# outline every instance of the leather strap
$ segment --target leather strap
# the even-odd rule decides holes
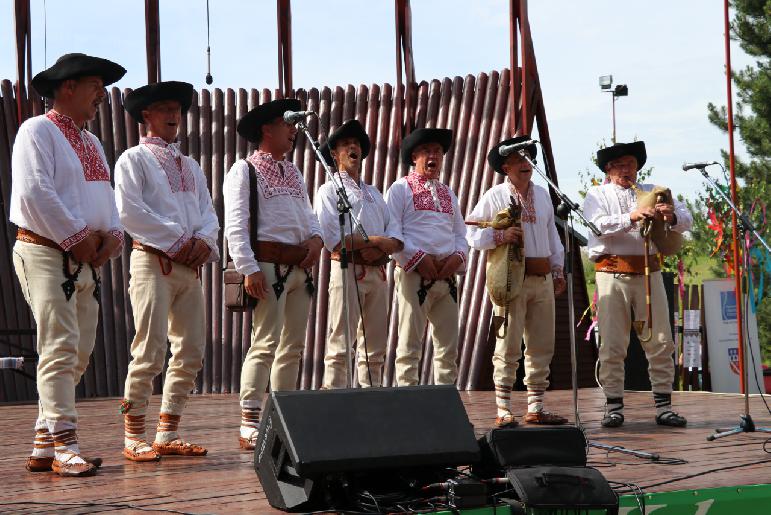
[[[307,248],[301,246],[269,241],[258,241],[253,246],[257,261],[262,262],[268,262],[283,265],[299,265],[305,258],[308,252]]]
[[[135,240],[132,243],[132,249],[138,250],[154,254],[163,257],[170,259],[168,255],[164,252],[156,248],[146,245],[145,245]]]
[[[544,276],[551,273],[551,265],[548,257],[525,257],[525,274],[533,276]]]
[[[641,275],[645,273],[645,255],[601,255],[595,263],[595,271],[600,272],[623,274]],[[660,265],[659,260],[656,254],[650,254],[648,260],[650,272],[655,272],[660,270]]]
[[[24,228],[18,227],[16,239],[23,242],[30,243],[47,247],[64,252],[63,248],[55,242],[34,232]]]
[[[359,249],[355,249],[352,253],[349,251],[348,259],[357,265],[376,266],[386,266],[391,260],[388,255],[384,255],[380,259],[373,261],[369,261],[363,258]],[[341,251],[333,251],[331,254],[331,259],[337,261],[341,260]]]

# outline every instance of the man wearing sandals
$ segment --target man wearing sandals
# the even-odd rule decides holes
[[[419,384],[419,365],[423,349],[423,341],[427,322],[431,321],[433,346],[433,378],[435,384],[454,384],[457,376],[458,326],[458,294],[456,274],[464,273],[468,248],[465,238],[465,225],[457,198],[450,187],[438,181],[444,157],[452,142],[452,130],[421,127],[403,139],[401,151],[402,163],[409,168],[415,167],[408,175],[395,181],[389,189],[386,198],[391,217],[398,226],[404,246],[394,257],[399,266],[395,273],[395,286],[398,303],[398,339],[395,364],[396,381],[399,386],[413,386]]]
[[[53,107],[47,114],[31,118],[20,126],[13,148],[10,221],[19,227],[13,254],[14,265],[25,298],[35,319],[37,331],[39,413],[32,455],[27,459],[27,469],[33,472],[53,471],[63,476],[90,476],[95,474],[102,461],[81,456],[77,435],[78,415],[75,406],[75,389],[87,366],[95,343],[100,297],[100,268],[109,259],[118,255],[123,244],[123,234],[110,181],[109,167],[99,140],[84,128],[87,121],[93,120],[106,94],[104,87],[119,80],[127,71],[114,62],[77,53],[61,56],[54,65],[34,76],[32,85],[41,96],[53,99]]]
[[[180,418],[202,362],[205,339],[205,307],[200,275],[200,266],[218,259],[217,241],[219,226],[203,171],[193,159],[181,154],[176,140],[181,120],[191,105],[193,93],[192,84],[170,81],[144,86],[126,95],[124,106],[134,119],[145,126],[146,134],[137,145],[122,154],[115,166],[116,199],[121,219],[133,242],[130,265],[129,293],[133,311],[136,334],[131,346],[132,360],[129,364],[121,410],[124,416],[124,456],[131,461],[157,461],[164,455],[203,456],[208,452],[204,447],[184,441],[177,432]],[[145,418],[155,376],[162,372],[169,341],[171,353],[165,377],[157,431],[152,446],[146,441]]]
[[[606,184],[590,188],[584,202],[584,214],[601,232],[599,238],[590,233],[587,246],[589,259],[595,263],[598,298],[598,321],[601,340],[599,378],[606,397],[606,411],[601,423],[605,427],[620,427],[623,423],[624,363],[632,326],[632,312],[643,313],[646,305],[646,293],[644,273],[644,245],[640,230],[640,222],[652,218],[669,221],[672,231],[684,232],[692,226],[692,218],[685,205],[676,201],[674,207],[660,202],[653,208],[637,208],[635,188],[649,191],[653,185],[637,185],[637,173],[645,164],[647,156],[644,141],[632,143],[619,143],[597,151],[597,165],[607,176]],[[648,360],[657,424],[684,428],[687,420],[672,410],[671,397],[674,369],[673,355],[674,345],[670,327],[668,305],[655,247],[652,242],[653,252],[649,258],[653,314],[652,339],[641,344]]]
[[[345,334],[346,324],[350,329],[354,354],[359,341],[356,362],[359,384],[363,386],[381,386],[387,334],[388,292],[385,268],[390,261],[390,254],[402,248],[394,224],[391,220],[387,205],[376,187],[364,183],[361,177],[363,161],[370,152],[370,141],[362,125],[356,120],[349,120],[331,134],[321,151],[330,167],[338,170],[337,179],[344,188],[354,213],[368,235],[367,243],[361,236],[346,220],[345,241],[341,242],[338,207],[338,194],[333,183],[327,182],[320,187],[315,197],[315,210],[322,228],[324,241],[333,261],[340,262],[342,243],[348,248],[347,293],[342,288],[342,269],[339,263],[331,263],[329,289],[329,336],[325,357],[324,389],[346,387],[346,356]],[[344,313],[343,299],[346,294],[348,299],[348,319]]]
[[[513,200],[521,209],[521,228],[515,226],[500,230],[475,226],[468,226],[467,239],[472,248],[483,250],[512,243],[524,246],[525,270],[521,290],[507,308],[496,306],[496,316],[509,316],[505,338],[497,338],[493,361],[497,411],[496,426],[515,425],[516,420],[510,409],[510,399],[522,350],[523,334],[525,346],[525,384],[527,388],[527,412],[523,421],[534,424],[557,425],[566,423],[567,419],[543,409],[545,391],[549,385],[548,379],[555,341],[555,296],[562,294],[567,286],[563,274],[564,249],[555,225],[553,206],[548,192],[531,181],[533,170],[529,162],[516,151],[504,158],[499,151],[501,147],[526,141],[530,137],[520,136],[500,142],[488,152],[488,163],[497,173],[507,176],[506,180],[487,191],[469,216],[470,221],[491,221],[499,211],[506,209]],[[536,159],[537,146],[533,144],[525,148],[531,159]]]
[[[304,180],[297,167],[285,157],[294,147],[297,128],[283,119],[285,111],[298,111],[301,107],[299,99],[283,99],[265,103],[251,110],[238,122],[237,129],[240,135],[258,146],[247,159],[235,162],[226,176],[223,190],[225,205],[225,230],[229,252],[237,271],[245,276],[244,285],[248,294],[258,300],[252,316],[252,342],[242,367],[240,393],[242,419],[239,434],[239,446],[250,451],[255,446],[263,397],[269,382],[273,391],[296,389],[304,344],[310,304],[314,289],[311,269],[318,261],[323,244],[318,221],[312,209]],[[250,205],[255,196],[257,205],[257,242],[250,239]],[[250,191],[250,174],[255,172],[257,191]]]

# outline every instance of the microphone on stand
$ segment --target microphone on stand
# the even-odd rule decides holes
[[[314,116],[317,114],[312,111],[292,111],[288,110],[283,113],[283,118],[286,123],[293,124],[297,123],[303,120],[309,116]]]
[[[515,152],[516,152],[536,143],[537,143],[537,140],[531,140],[533,139],[513,144],[500,146],[498,150],[499,154],[503,157],[505,157]]]
[[[710,161],[708,162],[685,163],[684,163],[682,167],[683,171],[688,171],[692,169],[703,169],[711,165],[715,165],[720,164],[715,161]]]

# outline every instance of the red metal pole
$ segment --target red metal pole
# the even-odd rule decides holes
[[[732,202],[738,207],[737,188],[735,173],[735,159],[732,90],[730,38],[729,0],[724,0],[724,25],[726,68],[727,100],[727,124],[729,140],[729,154],[730,190]],[[732,209],[732,233],[736,305],[738,335],[738,355],[741,384],[741,393],[745,393],[747,386],[747,375],[745,369],[742,300],[742,293],[741,266],[739,244],[740,236],[738,232],[736,213]]]

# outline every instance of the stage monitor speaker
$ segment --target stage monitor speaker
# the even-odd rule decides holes
[[[482,454],[482,469],[501,469],[509,467],[522,467],[544,465],[567,466],[585,466],[587,461],[587,441],[582,431],[574,426],[566,425],[562,426],[551,426],[531,427],[523,426],[505,427],[491,430],[482,437],[479,443]]]
[[[322,494],[324,478],[330,474],[381,470],[469,465],[479,460],[479,449],[473,429],[455,386],[420,386],[395,388],[368,388],[312,391],[272,392],[265,406],[254,456],[254,465],[269,503],[280,510],[307,510]]]

